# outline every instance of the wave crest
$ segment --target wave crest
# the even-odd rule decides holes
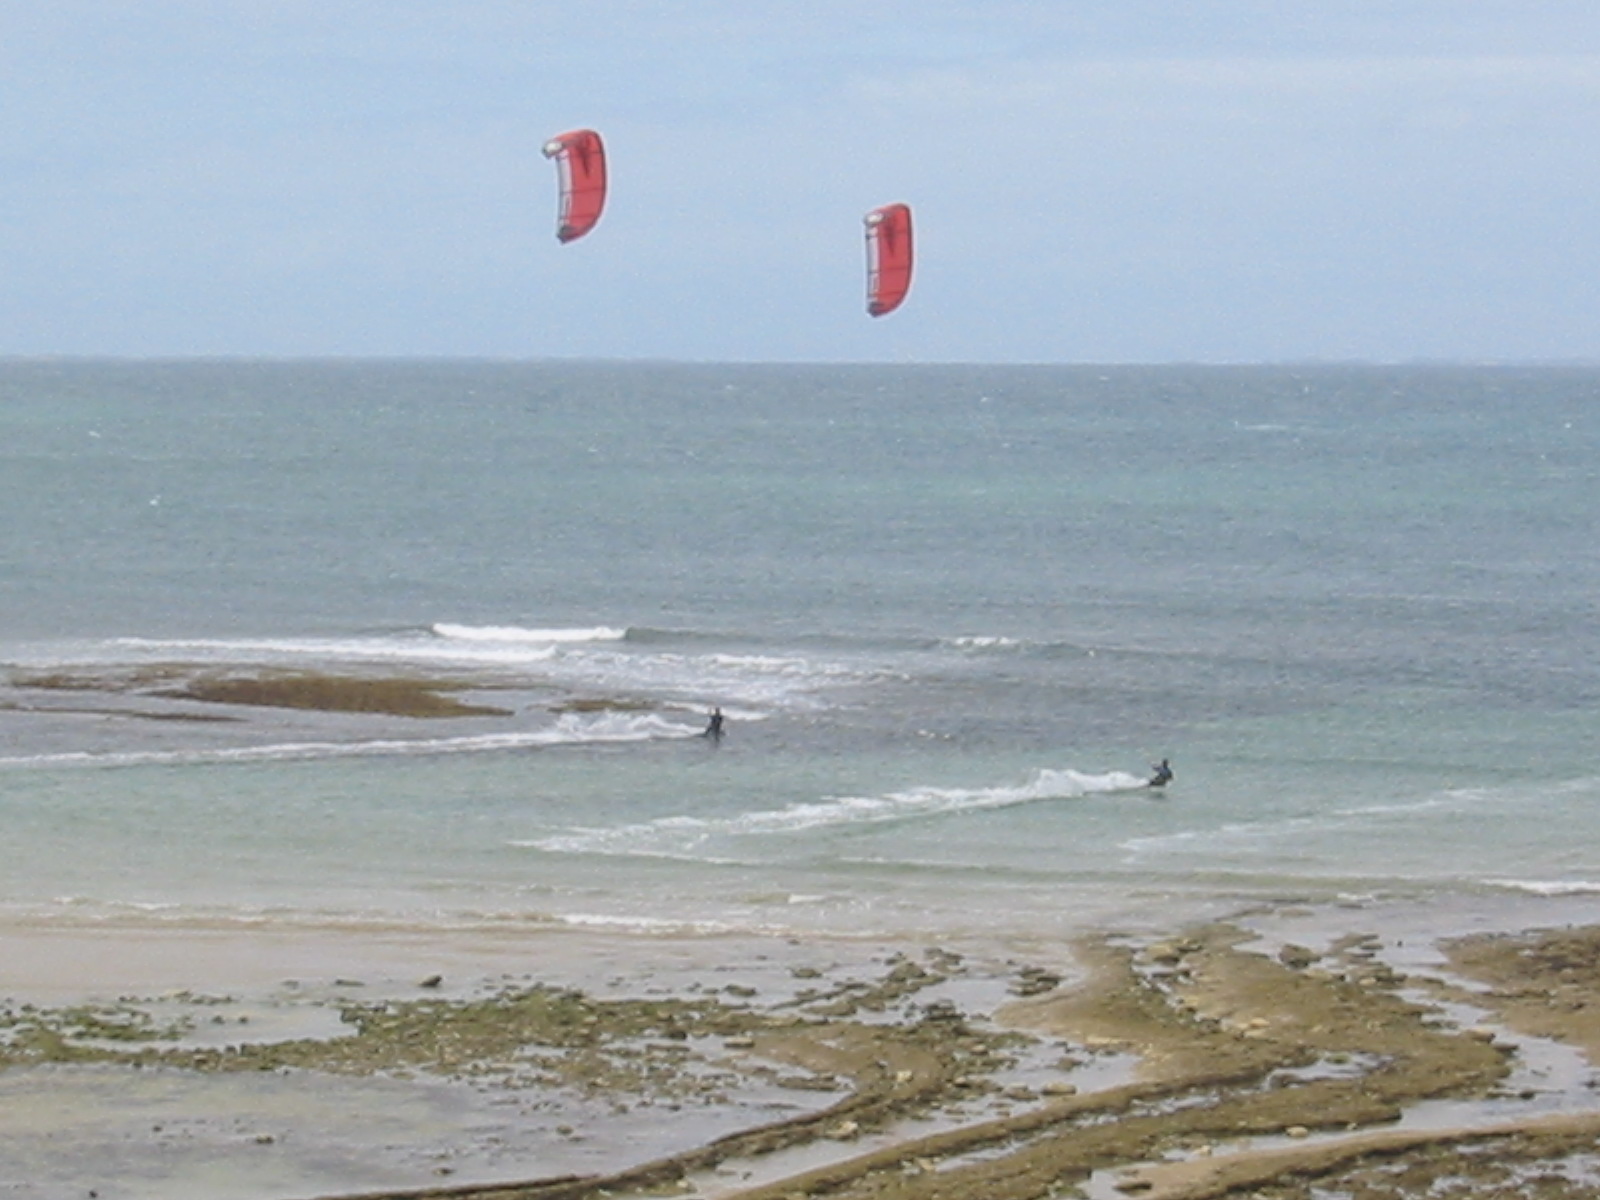
[[[627,639],[629,630],[605,626],[570,628],[531,628],[516,626],[477,626],[444,622],[430,625],[430,630],[435,636],[448,640],[477,642],[524,643],[546,644],[619,641]]]
[[[1026,783],[974,788],[923,786],[871,796],[841,796],[719,818],[673,815],[646,822],[605,829],[581,829],[515,844],[556,853],[593,853],[658,857],[701,857],[706,841],[725,837],[788,835],[829,827],[873,824],[987,810],[1042,801],[1071,799],[1145,789],[1147,780],[1126,772],[1090,774],[1069,769],[1041,769]]]

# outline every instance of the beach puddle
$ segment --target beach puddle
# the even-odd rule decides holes
[[[287,1070],[230,1074],[107,1066],[48,1066],[0,1073],[0,1180],[7,1197],[85,1196],[259,1200],[269,1196],[287,1197],[603,1171],[623,1157],[668,1155],[737,1130],[748,1123],[789,1115],[801,1106],[779,1089],[722,1098],[716,1106],[641,1103],[629,1106],[553,1092],[504,1092],[433,1080],[330,1076],[326,1073]]]

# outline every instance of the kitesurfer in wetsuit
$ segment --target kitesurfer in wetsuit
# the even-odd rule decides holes
[[[1173,779],[1173,774],[1168,759],[1164,758],[1153,767],[1153,774],[1147,786],[1154,788],[1162,788]]]
[[[724,717],[720,707],[715,707],[711,715],[707,727],[703,732],[703,736],[714,741],[719,741],[723,735]]]

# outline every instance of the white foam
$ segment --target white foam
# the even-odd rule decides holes
[[[725,934],[739,932],[756,932],[765,927],[744,925],[726,921],[688,918],[679,919],[641,916],[588,913],[565,914],[558,919],[559,923],[581,928],[612,930],[643,934]]]
[[[540,681],[624,691],[643,689],[677,695],[714,695],[758,705],[796,700],[822,686],[864,678],[860,671],[835,663],[790,656],[715,653],[692,655],[669,652],[644,652],[620,647],[627,631],[599,627],[580,630],[521,630],[502,637],[495,629],[441,626],[462,632],[436,637],[405,636],[335,639],[287,639],[181,640],[119,639],[116,646],[140,651],[146,658],[182,656],[229,663],[253,658],[292,665],[332,663],[446,665],[511,670],[534,667]]]
[[[0,757],[0,767],[27,768],[93,767],[108,768],[160,765],[221,764],[342,758],[484,753],[530,748],[634,742],[697,737],[702,729],[653,714],[604,712],[595,714],[563,714],[553,725],[533,730],[439,738],[380,739],[346,742],[292,742],[201,750],[96,753],[80,752],[26,756]]]
[[[1551,897],[1577,895],[1600,894],[1600,881],[1585,881],[1494,879],[1483,880],[1487,885]]]
[[[113,673],[137,667],[176,662],[227,669],[276,668],[323,671],[349,666],[399,670],[452,670],[492,676],[497,685],[555,686],[622,696],[653,695],[684,703],[740,704],[748,714],[780,710],[817,711],[829,707],[827,693],[880,678],[874,670],[796,654],[688,653],[630,640],[627,629],[612,627],[538,628],[440,623],[423,630],[342,637],[121,638],[37,654],[28,667]]]
[[[256,659],[275,664],[305,665],[308,661],[319,666],[328,662],[484,666],[515,666],[547,660],[554,656],[559,645],[554,641],[478,641],[395,635],[349,638],[173,639],[120,638],[111,643],[115,648],[138,651],[144,659],[175,656],[227,663]]]
[[[1125,772],[1089,774],[1067,769],[1041,769],[1026,783],[982,788],[917,787],[876,796],[844,796],[717,818],[705,818],[680,814],[608,829],[580,829],[516,844],[552,852],[687,857],[709,838],[794,834],[822,828],[871,824],[993,809],[1040,801],[1068,799],[1145,789],[1146,780]]]
[[[628,630],[602,626],[587,628],[527,628],[515,626],[474,626],[441,622],[431,626],[432,632],[440,638],[473,642],[530,643],[548,644],[620,641],[626,638]]]
[[[1019,647],[1024,644],[1020,639],[1004,636],[993,636],[971,635],[945,639],[947,645],[962,649],[1010,649]]]
[[[725,708],[735,703],[757,712],[774,708],[805,711],[825,709],[828,702],[818,693],[868,678],[860,672],[834,663],[797,658],[754,655],[651,653],[594,647],[564,649],[540,670],[542,679],[573,688],[589,688],[620,694],[644,692],[702,704],[709,696]]]

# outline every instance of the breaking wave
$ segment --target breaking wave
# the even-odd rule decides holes
[[[78,752],[0,757],[0,768],[118,767],[187,765],[479,753],[598,744],[614,744],[699,737],[701,726],[689,725],[655,714],[608,713],[563,715],[550,726],[532,730],[435,738],[394,738],[341,742],[303,741],[194,750],[114,752],[102,753]]]
[[[622,641],[627,638],[629,630],[603,626],[584,628],[527,628],[516,626],[475,626],[440,622],[431,626],[431,632],[442,639],[471,642],[528,643],[545,644]]]
[[[704,854],[707,844],[718,839],[752,836],[782,836],[831,827],[856,826],[988,810],[1042,801],[1071,799],[1145,789],[1147,780],[1126,772],[1091,774],[1068,769],[1041,769],[1026,783],[980,788],[919,787],[872,796],[844,796],[716,818],[677,815],[611,828],[584,828],[513,844],[563,854],[609,854],[674,857]]]

